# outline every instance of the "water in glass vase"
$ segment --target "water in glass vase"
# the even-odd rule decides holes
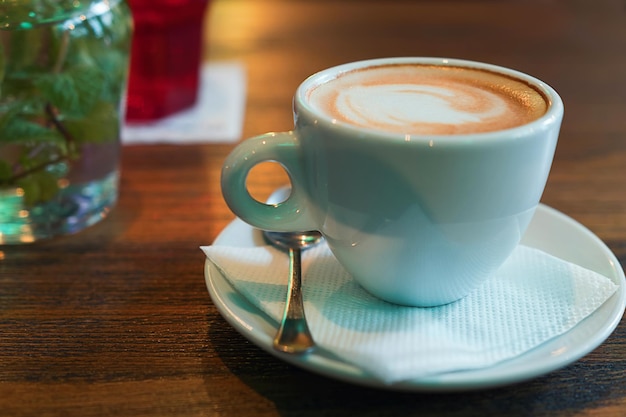
[[[23,0],[0,6],[0,244],[28,243],[58,235],[74,233],[101,220],[117,201],[119,180],[120,124],[123,120],[123,101],[127,80],[132,24],[129,10],[123,0],[78,1],[74,0]]]

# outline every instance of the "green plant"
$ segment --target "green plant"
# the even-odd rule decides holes
[[[63,13],[67,14],[66,2],[48,1],[28,2],[28,6],[12,10],[14,24],[0,31],[0,152],[0,188],[17,187],[23,189],[25,204],[33,204],[51,199],[64,183],[60,179],[65,177],[71,169],[71,162],[80,157],[82,144],[117,140],[119,133],[121,95],[125,86],[130,37],[128,16],[114,10],[107,15],[93,14],[83,5],[82,14],[72,10],[72,16],[61,15],[49,20],[33,21],[33,17]],[[40,11],[36,13],[32,11],[35,3]]]

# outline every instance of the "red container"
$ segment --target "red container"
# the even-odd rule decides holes
[[[203,26],[208,0],[128,0],[133,16],[134,26],[127,103],[126,120],[130,122],[145,122],[155,120],[177,112],[193,105],[197,98],[200,68],[202,57]]]

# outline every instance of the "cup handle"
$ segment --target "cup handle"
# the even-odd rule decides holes
[[[221,183],[222,193],[227,204],[232,211],[245,222],[263,230],[282,231],[305,231],[317,229],[310,212],[302,183],[304,176],[301,168],[300,145],[297,137],[293,131],[287,132],[269,133],[248,139],[240,143],[230,154],[225,161],[222,168]],[[284,202],[276,204],[266,204],[258,201],[251,196],[246,186],[246,179],[251,169],[256,165],[268,161],[279,162],[288,174],[291,182],[291,192],[288,198]]]

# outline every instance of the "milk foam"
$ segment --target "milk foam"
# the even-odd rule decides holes
[[[406,134],[440,134],[473,133],[500,130],[521,125],[536,119],[547,111],[546,101],[540,93],[522,81],[502,75],[478,69],[422,65],[408,65],[404,64],[368,68],[345,73],[334,79],[311,89],[308,94],[310,103],[334,119],[358,126]]]

